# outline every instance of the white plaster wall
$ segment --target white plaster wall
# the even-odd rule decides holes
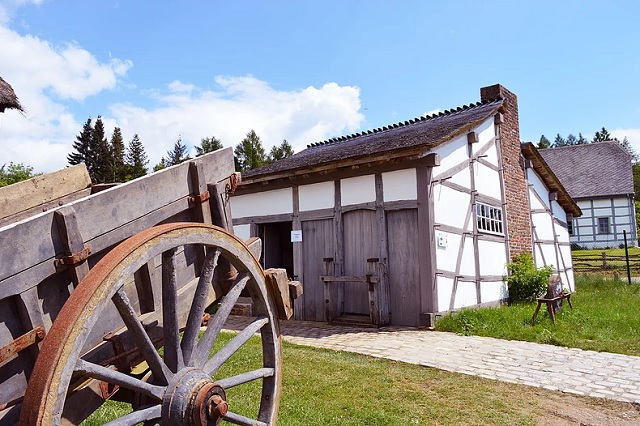
[[[508,291],[507,284],[502,281],[497,281],[493,282],[481,282],[481,303],[485,303],[498,301],[503,300],[508,298]]]
[[[444,232],[440,231],[436,231],[436,264],[438,269],[455,272],[458,251],[462,237],[461,235]],[[443,236],[447,241],[447,247],[442,247],[438,245],[438,237]]]
[[[368,175],[351,178],[341,180],[341,204],[344,206],[365,203],[375,201],[375,179],[374,175]]]
[[[622,198],[614,198],[613,200],[614,206],[618,206],[617,207],[621,206],[628,207],[629,203],[628,199],[624,197]]]
[[[556,201],[551,202],[554,217],[561,221],[566,223],[566,213],[562,207],[557,201]]]
[[[495,120],[494,115],[488,118],[474,129],[479,135],[479,143],[475,144],[481,147],[486,145],[486,143],[492,139],[495,135]],[[495,164],[497,165],[497,161]]]
[[[567,228],[566,228],[561,225],[557,223],[556,222],[555,228],[557,237],[559,242],[569,242],[570,240],[570,236],[569,236]]]
[[[438,184],[433,186],[434,192],[434,211],[435,223],[440,224],[444,224],[461,228],[463,227],[470,201],[470,195]]]
[[[328,181],[315,184],[299,186],[298,190],[299,198],[299,211],[309,211],[322,209],[333,208],[335,201],[335,186],[333,181]]]
[[[480,193],[500,200],[502,197],[500,184],[499,173],[480,163],[476,162],[474,165],[474,169],[476,190]]]
[[[449,309],[450,301],[453,288],[453,279],[448,278],[440,276],[437,276],[436,281],[438,299],[437,303],[438,305],[436,309],[438,311],[448,311]]]
[[[469,160],[466,134],[464,134],[435,148],[434,152],[438,153],[440,157],[440,166],[434,168],[434,175],[437,176],[440,174],[461,163]]]
[[[460,269],[460,275],[467,275],[471,276],[475,275],[475,258],[474,251],[473,242],[472,238],[466,238],[465,240],[464,247]]]
[[[532,187],[529,188],[529,193],[530,207],[532,210],[537,209],[546,209],[546,205],[545,205],[539,201],[537,197],[535,196],[534,191]]]
[[[417,190],[416,169],[405,169],[386,173],[382,173],[383,189],[383,197],[385,202],[404,200],[417,200]]]
[[[537,213],[532,215],[533,226],[535,226],[535,234],[539,240],[554,240],[554,231],[552,222],[551,215],[544,213]]]
[[[535,190],[544,203],[544,208],[549,208],[549,192],[543,182],[535,171],[535,170],[531,168],[527,170],[527,177],[530,184],[533,184],[529,191]],[[533,202],[534,198],[536,200],[538,205],[537,197],[530,191],[530,198]],[[533,207],[533,204],[531,208],[540,208],[538,207]]]
[[[470,172],[468,167],[465,167],[461,172],[457,173],[447,180],[447,182],[454,183],[468,189],[472,188],[471,187],[471,179]]]
[[[556,250],[554,244],[540,244],[542,251],[544,255],[545,263],[536,264],[537,267],[552,265],[556,270],[563,265],[558,265],[556,258]]]
[[[538,266],[544,265],[544,262],[542,256],[542,251],[539,244],[534,244],[534,264]]]
[[[480,271],[481,275],[502,275],[506,274],[505,266],[507,262],[505,244],[503,243],[492,241],[479,240],[478,243],[479,258],[480,264]]]
[[[488,162],[496,166],[497,167],[499,167],[498,160],[497,150],[495,144],[495,142],[493,142],[491,147],[482,155],[484,155],[483,160]]]
[[[245,224],[243,225],[237,225],[233,226],[233,231],[236,236],[245,241],[249,239],[251,237],[250,232],[250,226],[249,224]]]
[[[274,190],[244,195],[234,196],[230,198],[232,215],[233,218],[238,218],[292,213],[293,209],[292,188],[283,188],[285,189]]]
[[[609,199],[597,199],[592,201],[594,209],[597,208],[607,208],[611,207],[611,200]]]
[[[458,309],[464,307],[473,306],[477,305],[477,294],[476,289],[475,282],[458,282],[458,286],[454,303],[454,309]]]

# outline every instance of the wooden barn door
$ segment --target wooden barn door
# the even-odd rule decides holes
[[[417,209],[408,209],[406,210],[390,211],[386,213],[387,224],[388,258],[391,322],[396,325],[418,326],[420,314],[420,298],[418,254]]]
[[[378,258],[380,253],[379,246],[378,229],[376,219],[376,212],[372,210],[357,210],[343,214],[344,271],[344,276],[363,276],[367,274],[367,259]],[[344,289],[344,304],[343,313],[370,315],[368,285],[361,282],[345,282]]]
[[[306,221],[302,222],[302,237],[303,275],[302,279],[304,292],[302,296],[303,311],[302,318],[295,317],[299,319],[314,321],[325,321],[324,308],[324,283],[320,280],[320,276],[325,274],[323,258],[334,258],[334,231],[332,219],[322,220]]]

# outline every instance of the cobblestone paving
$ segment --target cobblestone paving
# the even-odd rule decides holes
[[[346,326],[334,326],[324,323],[301,321],[282,321],[281,328],[284,340],[297,344],[350,352],[436,368],[444,370],[537,387],[579,395],[584,395],[640,404],[640,357],[591,351],[518,341],[511,341],[475,336],[461,336],[451,333],[430,331],[399,327],[365,328]],[[247,317],[230,317],[224,328],[238,331],[249,321]]]

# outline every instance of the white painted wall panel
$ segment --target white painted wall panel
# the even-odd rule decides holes
[[[545,206],[545,208],[549,208],[549,192],[541,179],[534,169],[530,168],[531,169],[527,169],[527,177],[530,184],[532,184],[532,188],[538,194]],[[532,193],[531,197],[532,201],[535,197]]]
[[[488,118],[474,129],[479,135],[479,143],[474,144],[480,146],[485,146],[487,142],[491,140],[495,135],[495,126],[494,121],[495,123],[494,115]]]
[[[629,210],[630,210],[628,206],[624,206],[626,207],[616,207],[614,210],[616,216],[628,216],[629,214]]]
[[[593,207],[596,208],[611,207],[611,200],[609,199],[597,199],[592,201],[593,203]]]
[[[499,173],[480,163],[474,163],[474,169],[476,190],[480,193],[500,200],[502,199],[500,183]]]
[[[505,244],[499,242],[478,240],[478,245],[480,265],[480,271],[481,275],[502,275],[506,274],[505,266],[507,262]]]
[[[566,213],[562,207],[557,201],[554,201],[550,204],[552,204],[553,213],[556,219],[566,223]]]
[[[460,274],[462,275],[475,276],[475,257],[474,253],[473,240],[470,238],[466,238],[465,240],[463,252],[462,261],[460,269]]]
[[[434,185],[434,208],[435,222],[438,224],[444,224],[457,227],[462,228],[470,202],[470,195],[449,188],[442,185]]]
[[[343,206],[365,203],[375,201],[375,179],[374,175],[368,175],[351,178],[341,180],[341,202]]]
[[[567,242],[567,244],[570,240],[570,237],[567,229],[559,224],[556,223],[555,228],[556,233],[558,241],[561,242]]]
[[[551,244],[540,244],[541,248],[544,255],[545,264],[537,264],[538,267],[544,266],[553,265],[556,270],[558,269],[558,263],[556,257],[555,245]]]
[[[508,298],[508,291],[507,284],[502,281],[495,282],[481,282],[481,303],[486,303],[504,300]]]
[[[546,213],[537,213],[532,215],[533,226],[535,226],[535,234],[539,240],[554,240],[554,234],[552,224],[551,216]]]
[[[407,169],[392,172],[382,173],[384,201],[386,202],[402,200],[417,200],[417,190],[416,169]]]
[[[438,298],[437,303],[438,305],[436,309],[438,311],[448,311],[449,309],[450,300],[453,287],[453,279],[446,278],[441,276],[436,277],[436,282]]]
[[[447,181],[453,183],[463,186],[464,188],[471,189],[471,177],[469,168],[467,163],[467,166],[461,171],[453,176]]]
[[[628,206],[629,202],[627,198],[625,197],[615,197],[617,198],[613,198],[614,207],[615,206]]]
[[[333,208],[335,201],[335,186],[333,181],[328,181],[315,184],[299,186],[299,211],[309,211],[322,209]]]
[[[434,168],[434,175],[438,175],[461,163],[469,160],[467,144],[467,135],[462,135],[435,148],[434,152],[438,153],[440,157],[440,166]]]
[[[275,190],[231,197],[231,203],[232,217],[237,218],[292,213],[293,209],[292,188],[285,188],[283,189]]]
[[[245,224],[243,225],[237,225],[233,226],[233,230],[234,234],[243,240],[247,240],[251,237],[250,232],[250,226],[249,224]]]
[[[534,244],[534,264],[538,266],[544,265],[544,263],[542,255],[542,250],[539,244]]]
[[[545,205],[539,201],[537,197],[535,196],[534,191],[532,187],[529,188],[529,193],[530,207],[532,210],[535,209],[546,209],[546,205]]]
[[[458,284],[454,306],[454,309],[477,305],[477,296],[476,287],[474,282],[458,282]]]
[[[455,272],[456,262],[462,236],[455,234],[438,231],[436,231],[436,268],[447,271]],[[437,241],[440,236],[446,237],[447,247],[443,247],[439,246]]]

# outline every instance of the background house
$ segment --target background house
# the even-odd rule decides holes
[[[618,247],[624,243],[623,231],[627,232],[628,244],[637,245],[637,240],[635,218],[632,158],[618,142],[600,142],[596,143],[539,150],[540,153],[583,212],[582,217],[570,220],[571,243],[588,248]]]
[[[557,252],[566,259],[561,272],[571,275],[569,286],[573,284],[567,232],[553,232],[554,226],[566,228],[566,211],[579,215],[579,209],[567,195],[550,201],[550,196],[560,184],[551,173],[539,175],[543,157],[531,158],[531,170],[525,169],[519,136],[517,97],[501,85],[481,88],[480,102],[455,108],[436,115],[416,118],[377,129],[313,144],[293,156],[264,167],[246,172],[231,202],[234,230],[240,237],[261,236],[264,242],[262,263],[266,267],[286,267],[291,277],[303,281],[304,295],[296,300],[295,313],[297,319],[323,321],[362,318],[375,324],[430,325],[436,313],[468,306],[497,303],[506,298],[505,266],[515,254],[540,246],[539,261],[559,266]],[[532,226],[528,178],[536,180],[534,185],[544,200],[535,213],[548,218],[552,235],[532,234],[543,225]]]

